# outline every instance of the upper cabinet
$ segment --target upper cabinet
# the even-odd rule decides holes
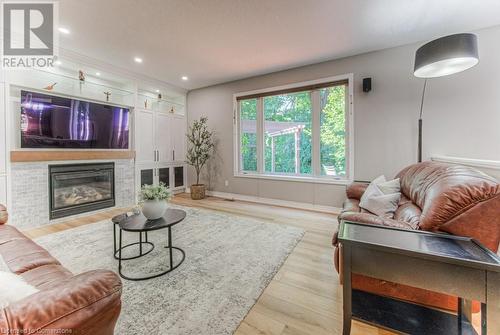
[[[175,140],[172,131],[172,119],[173,119],[170,115],[156,112],[156,116],[155,127],[155,132],[157,155],[157,161],[162,163],[173,161],[171,156],[171,152],[173,147],[172,144]]]
[[[187,125],[185,117],[181,116],[174,115],[171,119],[172,148],[172,161],[177,162],[185,162],[185,153],[186,139]]]
[[[136,109],[134,114],[135,118],[135,138],[136,160],[139,163],[147,163],[154,162],[156,159],[155,120],[155,113],[151,111],[143,110],[138,110]]]
[[[135,114],[136,121],[135,136],[135,141],[136,157],[137,163],[142,165],[147,164],[184,163],[185,158],[186,126],[186,118],[182,115],[152,111],[143,109],[136,109]]]

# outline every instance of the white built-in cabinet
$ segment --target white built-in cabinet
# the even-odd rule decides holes
[[[4,83],[0,82],[0,203],[6,205],[7,205],[7,174],[6,157],[7,153],[6,144],[6,131],[4,131],[6,128],[6,115],[5,110],[6,106],[5,93],[5,87]]]
[[[187,125],[185,116],[173,113],[155,111],[143,109],[135,109],[135,138],[136,160],[136,183],[138,191],[142,185],[157,185],[161,182],[165,184],[173,190],[181,190],[185,188],[186,173],[185,160],[185,149],[186,137],[185,137]]]

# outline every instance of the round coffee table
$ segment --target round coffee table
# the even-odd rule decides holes
[[[119,265],[118,270],[120,276],[125,279],[137,281],[150,279],[162,276],[172,271],[181,265],[185,258],[185,252],[180,248],[172,246],[172,227],[186,218],[186,212],[182,210],[169,208],[162,217],[156,220],[149,220],[141,214],[133,215],[125,218],[118,223],[119,227],[119,245],[117,249]],[[143,254],[142,251],[142,245],[145,244],[152,246],[154,249],[154,245],[151,241],[142,241],[142,234],[151,231],[159,230],[162,229],[168,229],[168,245],[165,247],[169,249],[169,269],[160,273],[143,277],[131,277],[122,273],[122,261],[133,259],[143,256],[152,251],[152,249]],[[122,246],[122,233],[123,231],[140,233],[140,242]],[[140,252],[139,256],[134,257],[122,258],[121,254],[123,249],[134,244],[139,244]],[[177,250],[182,254],[182,258],[177,264],[173,265],[173,250]]]

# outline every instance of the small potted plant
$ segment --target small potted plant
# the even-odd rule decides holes
[[[171,191],[166,187],[164,183],[160,183],[158,186],[150,185],[143,185],[139,194],[140,202],[142,208],[142,212],[145,217],[150,220],[154,220],[158,219],[163,216],[167,208],[167,201],[169,201],[171,197]]]
[[[200,183],[200,174],[203,167],[204,167],[211,155],[214,147],[213,132],[208,130],[206,117],[202,117],[198,120],[195,120],[189,128],[187,136],[188,143],[187,158],[187,164],[188,164],[194,167],[196,174],[196,184],[191,185],[190,189],[191,191],[191,198],[194,200],[199,200],[205,198],[205,185]]]

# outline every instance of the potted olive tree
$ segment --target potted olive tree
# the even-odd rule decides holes
[[[186,157],[187,159],[187,164],[191,165],[195,169],[196,175],[196,184],[191,185],[190,189],[191,191],[191,198],[194,200],[199,200],[205,198],[205,185],[200,183],[200,174],[202,169],[205,165],[213,152],[214,145],[213,136],[213,132],[208,130],[206,117],[201,117],[199,120],[195,120],[189,128],[187,136],[188,144],[188,148]]]
[[[167,202],[171,197],[171,192],[164,183],[160,183],[158,186],[150,185],[143,185],[139,194],[140,202],[142,208],[142,212],[145,217],[149,220],[154,220],[158,219],[163,216],[167,208]]]

